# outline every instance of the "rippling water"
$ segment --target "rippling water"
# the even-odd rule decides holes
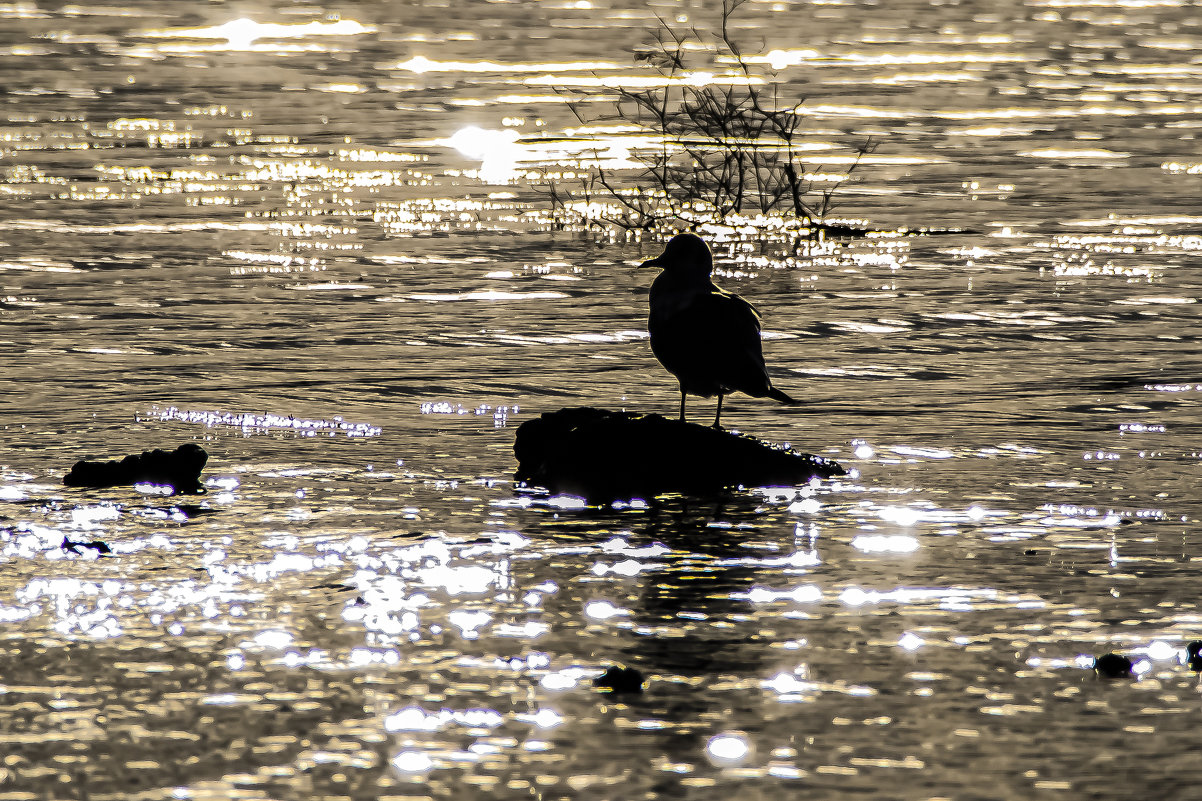
[[[415,2],[328,5],[0,3],[0,701],[0,798],[881,798],[1187,798],[1202,778],[1195,740],[1201,685],[1178,651],[1202,633],[1197,597],[1202,368],[1194,325],[1202,282],[1202,10],[1186,0],[1034,0],[991,3],[754,3],[737,14],[735,37],[805,103],[816,169],[846,169],[849,141],[880,143],[840,193],[840,212],[882,231],[939,228],[955,234],[877,237],[815,247],[786,262],[750,246],[720,247],[722,281],[761,307],[774,382],[808,402],[794,409],[736,396],[725,414],[728,425],[836,459],[856,471],[852,480],[598,509],[514,492],[513,429],[542,412],[580,404],[672,413],[677,394],[645,343],[646,276],[632,268],[659,247],[552,230],[538,175],[572,168],[583,149],[622,147],[622,136],[580,130],[564,99],[643,76],[630,53],[663,19],[704,29],[716,21],[706,4]],[[208,494],[182,499],[131,489],[67,491],[60,477],[83,455],[110,457],[192,440],[209,450]],[[616,662],[644,671],[642,695],[601,695],[591,679]],[[1133,657],[1138,680],[1100,681],[1089,668],[1107,650]],[[62,541],[107,543],[112,553],[63,549]]]

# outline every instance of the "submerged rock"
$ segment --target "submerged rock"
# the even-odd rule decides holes
[[[845,475],[846,471],[834,461],[719,429],[667,419],[657,414],[644,415],[628,412],[583,407],[559,409],[523,423],[517,430],[514,451],[519,463],[515,478],[521,484],[542,486],[554,493],[566,493],[601,502],[651,496],[660,493],[710,494],[735,486],[773,486],[803,484],[811,479]]]
[[[139,455],[129,455],[118,461],[97,461],[81,460],[74,465],[62,481],[66,486],[99,488],[146,483],[172,487],[175,493],[200,493],[205,491],[198,477],[207,461],[208,455],[202,447],[194,443],[185,443],[173,451],[158,449],[143,452]]]
[[[616,665],[611,665],[605,670],[604,674],[594,679],[593,683],[598,689],[615,693],[641,693],[644,688],[646,681],[642,673],[638,669]]]

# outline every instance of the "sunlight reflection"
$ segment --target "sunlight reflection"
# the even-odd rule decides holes
[[[1057,161],[1064,161],[1076,159],[1096,160],[1101,159],[1125,159],[1131,157],[1130,153],[1117,152],[1096,148],[1092,149],[1086,148],[1074,149],[1052,148],[1044,148],[1031,151],[1021,151],[1017,155],[1027,157],[1053,159]]]
[[[492,620],[492,615],[481,610],[456,610],[447,614],[448,622],[460,629],[460,636],[469,640],[479,638],[479,629]]]
[[[596,620],[607,620],[615,617],[628,616],[631,614],[630,610],[618,607],[607,601],[599,600],[587,603],[584,608],[585,615]]]
[[[995,600],[999,598],[998,591],[991,589],[943,588],[909,588],[903,587],[888,591],[867,590],[853,586],[842,590],[837,598],[845,604],[854,607],[885,602],[894,602],[902,604],[911,604],[924,601],[936,601],[944,604],[951,603],[959,605],[968,604],[972,599]]]
[[[1158,661],[1164,661],[1177,659],[1184,650],[1174,647],[1165,641],[1157,640],[1150,643],[1147,647],[1141,650],[1151,659]]]
[[[620,554],[635,558],[644,557],[654,557],[669,553],[671,549],[667,546],[660,542],[653,542],[643,547],[631,546],[627,540],[621,537],[615,537],[603,543],[599,546],[606,552]]]
[[[582,671],[578,669],[570,669],[568,670],[548,673],[540,679],[540,685],[545,688],[551,690],[566,690],[574,688],[586,674]]]
[[[96,639],[117,637],[124,632],[115,614],[119,606],[119,595],[127,590],[123,583],[115,580],[102,582],[81,581],[73,578],[37,578],[15,592],[15,598],[21,605],[40,612],[47,606],[54,616],[53,629],[64,635],[78,634]]]
[[[175,421],[202,425],[207,428],[227,427],[240,429],[245,435],[282,431],[289,431],[298,435],[310,437],[320,434],[333,437],[341,433],[348,437],[375,437],[381,434],[382,428],[370,424],[345,421],[341,416],[335,416],[328,420],[298,418],[290,415],[223,412],[218,410],[190,410],[173,407],[161,408],[153,405],[147,414],[160,422]]]
[[[472,125],[456,132],[446,143],[467,158],[482,162],[476,176],[486,183],[505,184],[519,179],[525,172],[519,165],[533,160],[534,154],[525,146],[518,143],[520,135],[512,129],[488,130]]]
[[[507,583],[504,573],[500,570],[477,565],[451,566],[443,564],[418,569],[414,574],[421,582],[440,588],[450,595],[469,594],[480,594],[486,592],[494,585],[501,587]]]
[[[176,490],[174,486],[170,485],[155,484],[144,482],[133,484],[135,490],[143,495],[160,496],[170,496],[175,494]]]
[[[542,180],[558,177],[554,175],[540,175],[530,171],[540,165],[573,163],[580,167],[593,166],[609,169],[637,168],[640,163],[632,161],[631,149],[637,146],[663,146],[663,139],[635,131],[625,131],[619,136],[612,131],[605,135],[594,134],[577,139],[521,137],[514,129],[484,129],[477,126],[466,126],[448,138],[436,143],[453,148],[469,159],[482,162],[480,168],[468,174],[488,183],[508,184],[523,178]],[[570,201],[569,206],[590,205],[581,201]],[[573,178],[575,174],[562,174],[560,178]]]
[[[751,753],[751,747],[746,735],[739,733],[724,733],[710,738],[705,747],[707,757],[715,764],[721,766],[731,766],[741,764]]]
[[[293,637],[290,633],[280,630],[266,630],[256,634],[253,638],[254,643],[262,647],[274,649],[281,649],[291,645],[293,641]]]
[[[1113,528],[1122,524],[1124,517],[1112,510],[1103,511],[1093,507],[1084,507],[1068,504],[1047,504],[1040,507],[1040,511],[1050,512],[1047,516],[1039,518],[1036,522],[1046,526],[1088,529],[1099,528]]]
[[[733,593],[729,596],[734,599],[745,599],[756,604],[772,602],[782,600],[790,600],[797,603],[815,603],[821,601],[823,597],[823,591],[818,585],[808,584],[799,586],[791,590],[775,590],[758,586],[745,593]]]
[[[643,572],[661,569],[660,565],[649,565],[633,560],[628,559],[612,564],[607,564],[600,562],[594,564],[590,571],[593,575],[600,576],[612,574],[629,578],[636,576]]]
[[[822,505],[815,497],[806,497],[793,501],[788,507],[788,512],[795,514],[816,514],[821,510]]]
[[[398,770],[404,773],[419,773],[428,771],[435,765],[430,757],[423,752],[408,750],[399,753],[391,760],[391,764]]]
[[[109,503],[91,507],[77,507],[71,511],[72,524],[82,529],[90,529],[95,528],[97,523],[104,521],[111,521],[119,519],[120,513],[117,508]]]
[[[427,715],[424,710],[416,706],[411,706],[394,713],[384,719],[384,729],[389,732],[406,731],[433,731],[442,727],[449,720],[450,715],[443,712]]]
[[[432,72],[481,73],[496,73],[507,75],[522,73],[551,73],[558,74],[569,71],[591,72],[601,70],[627,69],[628,65],[609,62],[522,63],[518,62],[504,63],[485,61],[458,62],[454,61],[434,61],[420,54],[405,61],[381,66],[384,70],[404,70],[420,74]]]
[[[719,566],[741,566],[748,567],[752,566],[785,568],[793,572],[804,572],[804,569],[821,564],[821,559],[816,548],[812,547],[807,550],[801,549],[783,556],[743,557],[731,559],[720,559],[715,564]]]
[[[491,157],[512,163],[516,161],[515,150],[520,153],[522,149],[515,146],[520,136],[514,129],[486,130],[473,125],[458,130],[446,143],[467,157],[476,160],[484,160]]]
[[[878,514],[882,520],[895,523],[902,526],[909,527],[914,525],[923,519],[923,512],[912,507],[885,506],[878,509]]]
[[[393,649],[380,650],[360,647],[351,649],[347,659],[347,665],[353,668],[360,668],[379,664],[388,665],[395,665],[399,663],[400,657],[399,653]]]
[[[763,682],[764,687],[782,695],[799,694],[812,690],[816,686],[812,683],[804,680],[795,674],[782,672],[770,679]]]
[[[184,53],[191,52],[252,50],[256,49],[283,50],[280,45],[267,45],[257,48],[254,44],[261,39],[294,39],[329,36],[339,37],[360,35],[375,32],[376,28],[348,19],[288,24],[260,23],[248,18],[240,18],[215,26],[192,28],[168,28],[142,31],[140,35],[150,38],[169,39],[202,39],[223,40],[225,44],[203,46],[179,44],[162,46],[163,51]]]
[[[550,291],[518,292],[511,292],[496,290],[479,290],[457,293],[417,293],[405,296],[410,299],[429,302],[437,302],[471,300],[498,301],[520,301],[562,299],[571,297],[565,293]]]
[[[866,686],[848,684],[841,680],[830,682],[815,681],[808,678],[808,666],[802,663],[791,672],[782,672],[762,682],[761,686],[778,694],[780,702],[794,702],[810,700],[819,693],[832,692],[855,697],[871,697],[876,695],[878,691]]]
[[[570,495],[558,495],[547,499],[546,504],[554,508],[569,510],[577,510],[586,508],[588,505],[586,499],[578,496]]]
[[[852,547],[866,553],[911,553],[918,549],[919,543],[916,538],[905,535],[858,535],[851,540]]]
[[[564,722],[564,718],[554,710],[549,708],[544,707],[539,709],[534,713],[519,713],[516,717],[518,720],[531,723],[539,728],[544,729],[553,728]]]
[[[17,501],[24,500],[27,496],[23,490],[14,485],[4,485],[0,487],[0,501]]]
[[[763,86],[766,82],[762,77],[739,74],[718,75],[708,72],[700,71],[689,73],[682,73],[674,76],[660,75],[653,76],[649,75],[578,76],[548,75],[525,79],[525,85],[536,86],[623,89],[631,90],[646,89],[670,86],[702,87],[711,86]]]
[[[780,71],[792,66],[797,66],[815,59],[821,58],[821,54],[817,51],[810,49],[792,49],[788,50],[774,49],[763,55],[750,54],[742,56],[745,63],[752,64],[765,64],[775,71]]]

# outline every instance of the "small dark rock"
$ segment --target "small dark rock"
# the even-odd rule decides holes
[[[1197,672],[1202,672],[1202,640],[1196,640],[1188,643],[1186,647],[1186,663],[1190,670]]]
[[[207,461],[208,455],[202,447],[194,443],[185,443],[173,451],[157,449],[127,456],[119,461],[96,461],[82,460],[76,463],[62,481],[66,486],[99,488],[147,483],[169,486],[178,494],[190,494],[203,493],[205,489],[198,478]]]
[[[1118,679],[1131,678],[1133,663],[1128,657],[1112,652],[1096,658],[1094,668],[1095,672],[1099,677],[1111,679]]]
[[[595,687],[615,693],[640,693],[644,690],[645,679],[642,673],[636,669],[614,665],[607,668],[603,675],[594,679],[593,683]]]
[[[514,449],[519,465],[514,477],[520,484],[542,486],[554,493],[567,493],[601,503],[663,493],[712,494],[734,486],[796,485],[818,478],[846,475],[846,471],[836,462],[721,429],[664,418],[658,414],[642,415],[631,412],[582,407],[561,409],[524,422],[517,430]]]
[[[869,229],[857,226],[852,226],[844,224],[824,223],[817,223],[812,225],[812,230],[819,232],[825,238],[852,239],[866,237],[869,233]]]
[[[96,540],[89,542],[74,542],[65,537],[60,547],[64,550],[72,553],[79,554],[83,552],[79,548],[89,548],[94,550],[99,554],[103,555],[111,553],[110,547],[102,541]]]

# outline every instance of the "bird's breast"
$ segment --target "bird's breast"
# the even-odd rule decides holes
[[[649,297],[649,308],[651,320],[657,320],[667,322],[686,314],[695,307],[702,296],[706,294],[704,290],[692,287],[657,286],[653,284]]]

